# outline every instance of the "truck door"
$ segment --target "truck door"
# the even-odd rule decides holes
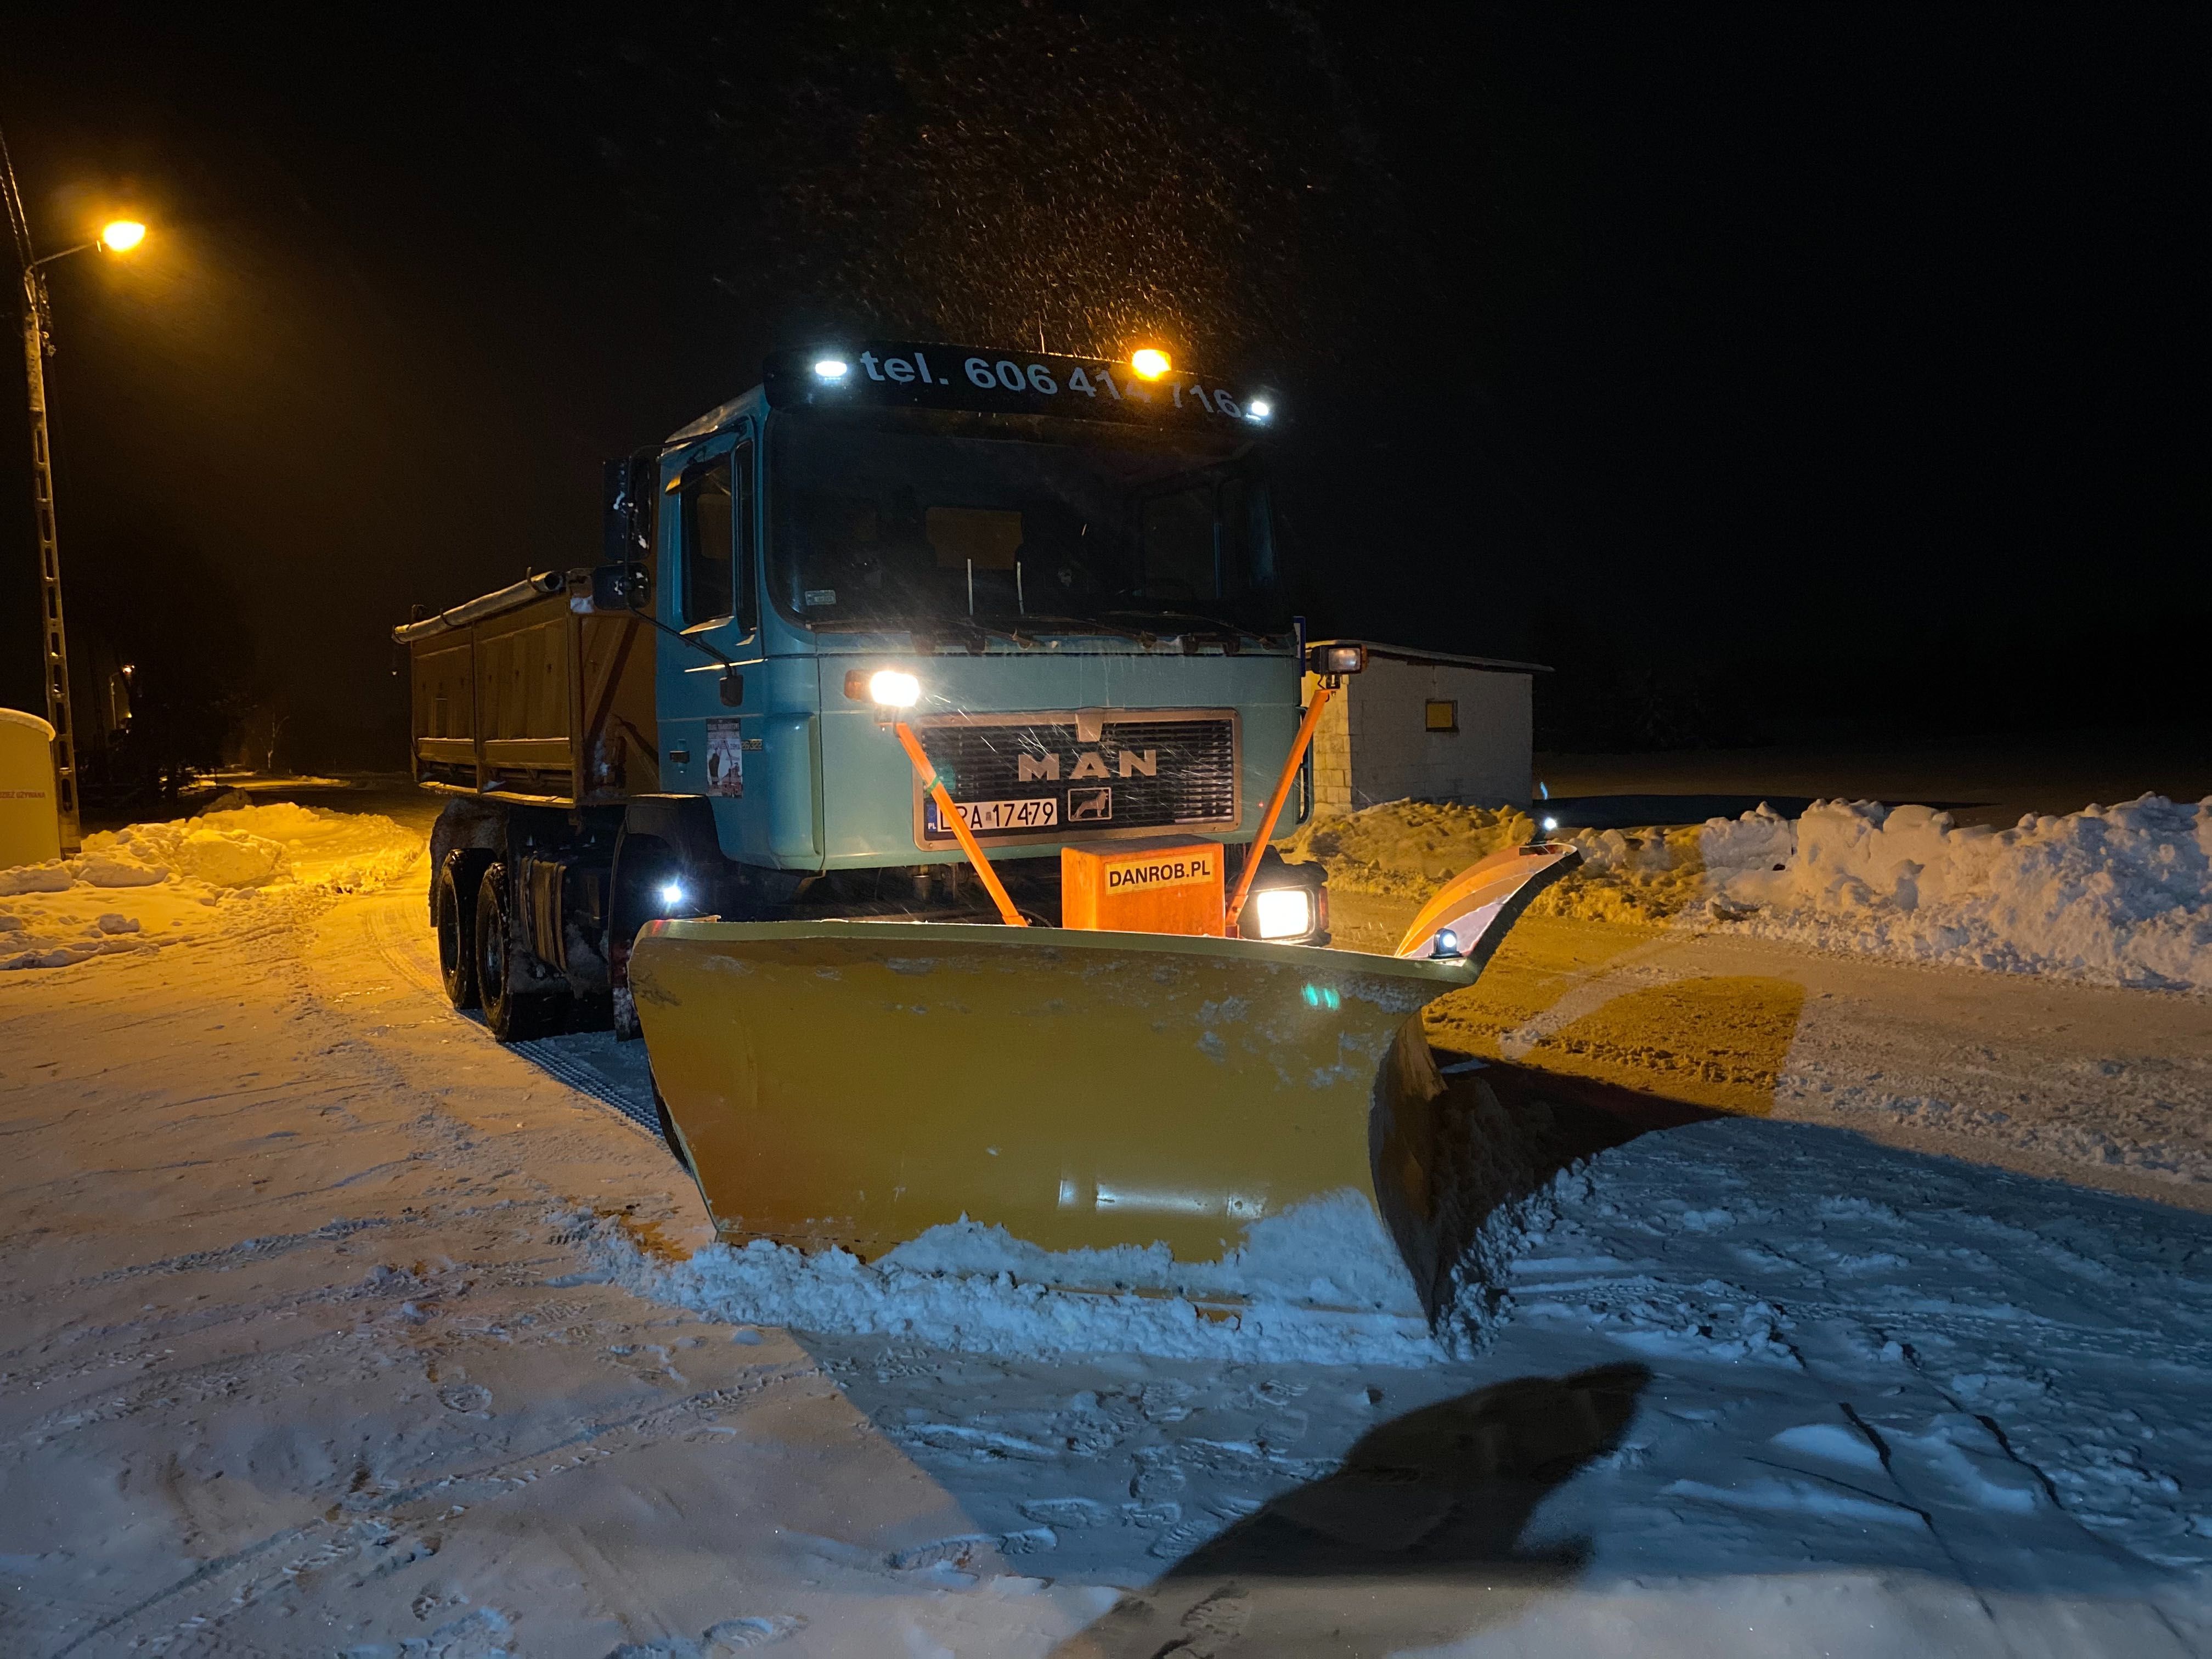
[[[662,620],[729,659],[744,672],[748,701],[733,708],[722,700],[722,666],[714,656],[663,636],[659,653],[664,791],[710,797],[726,831],[744,822],[744,738],[757,736],[766,686],[762,672],[757,450],[750,422],[730,433],[719,434],[687,457],[666,486],[672,511],[664,513]],[[726,845],[740,838],[726,833]]]

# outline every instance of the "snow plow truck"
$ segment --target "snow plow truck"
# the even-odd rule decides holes
[[[894,340],[773,354],[757,386],[607,470],[603,544],[596,563],[544,573],[394,629],[410,661],[415,780],[449,797],[433,831],[429,908],[447,994],[507,1042],[595,1022],[646,1041],[665,1139],[696,1182],[722,1236],[880,1255],[950,1228],[997,1229],[1064,1280],[1126,1284],[1140,1256],[1160,1282],[1270,1238],[1327,1252],[1347,1226],[1401,1263],[1395,1285],[1435,1312],[1465,1220],[1461,1147],[1419,1019],[1424,1004],[1472,981],[1519,910],[1576,855],[1540,842],[1485,859],[1437,894],[1392,957],[1331,950],[1321,866],[1285,863],[1267,843],[1310,811],[1309,742],[1329,694],[1365,660],[1357,643],[1309,641],[1287,611],[1269,494],[1270,395],[1175,369],[1157,352],[1115,362]],[[1376,1296],[1328,1288],[1317,1300],[1379,1307]]]

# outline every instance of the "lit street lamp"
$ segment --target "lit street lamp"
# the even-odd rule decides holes
[[[81,845],[80,810],[44,383],[44,360],[53,353],[49,301],[43,268],[64,258],[96,247],[120,255],[142,244],[147,228],[137,221],[118,220],[106,224],[94,240],[35,258],[28,224],[3,141],[0,139],[0,185],[22,268],[24,350],[33,452],[34,504],[41,584],[40,611],[47,718],[54,731],[57,797],[63,851],[73,852]]]

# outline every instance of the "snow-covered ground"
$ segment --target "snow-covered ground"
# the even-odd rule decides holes
[[[1187,1346],[1198,1311],[1152,1305],[1079,1353],[977,1339],[978,1322],[1059,1317],[1019,1282],[934,1280],[967,1313],[890,1329],[860,1267],[830,1261],[725,1271],[696,1199],[641,1116],[637,1046],[580,1036],[502,1050],[441,1001],[416,879],[347,895],[313,881],[198,944],[0,976],[0,1119],[7,1252],[0,1290],[0,1650],[28,1654],[726,1656],[762,1646],[794,1654],[2198,1653],[2212,1650],[2212,1218],[2138,1195],[2199,1201],[2212,1169],[2212,1040],[2199,998],[1818,952],[1741,935],[1544,918],[1437,1028],[1533,1112],[1581,1110],[1579,1090],[1770,1114],[1696,1121],[1614,1144],[1545,1184],[1521,1209],[1486,1352],[1456,1362],[1410,1346],[1310,1358]]]

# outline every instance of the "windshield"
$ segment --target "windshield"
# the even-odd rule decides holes
[[[1131,431],[1046,417],[973,416],[924,411],[873,411],[829,417],[780,414],[769,422],[771,592],[785,611],[813,626],[973,624],[1040,631],[1073,622],[1162,633],[1234,629],[1268,634],[1285,628],[1266,485],[1248,440],[1200,433]]]

